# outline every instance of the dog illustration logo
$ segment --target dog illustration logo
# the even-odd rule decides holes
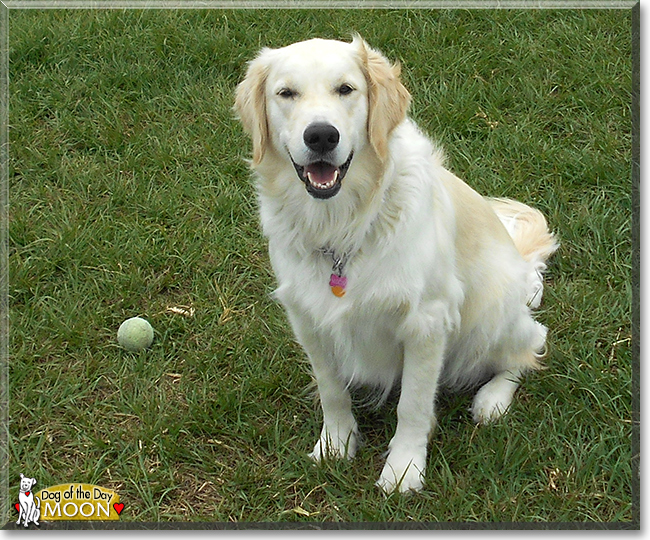
[[[22,518],[25,528],[31,522],[38,526],[39,525],[40,511],[40,502],[39,498],[35,496],[32,490],[33,487],[37,482],[35,478],[30,478],[26,477],[21,473],[19,497],[19,503],[17,503],[19,514],[18,521],[15,523],[19,526]]]

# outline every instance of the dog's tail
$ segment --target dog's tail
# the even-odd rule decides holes
[[[529,279],[529,286],[528,305],[535,308],[541,304],[543,286],[542,274],[546,268],[546,260],[558,249],[559,245],[554,234],[550,232],[545,218],[541,212],[522,203],[510,199],[494,198],[488,200],[492,208],[499,218],[512,238],[516,247],[524,259],[532,264]]]

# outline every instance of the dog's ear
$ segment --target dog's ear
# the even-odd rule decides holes
[[[35,478],[30,479],[33,481],[31,483],[32,487],[37,483],[37,482]]]
[[[255,60],[249,63],[248,69],[245,78],[238,86],[236,90],[234,110],[238,115],[246,132],[251,136],[253,145],[253,165],[259,164],[263,158],[269,139],[269,131],[266,110],[265,86],[269,68],[266,56],[269,49],[263,49]]]
[[[392,131],[406,116],[411,96],[400,80],[400,67],[399,63],[391,64],[381,53],[371,48],[360,36],[355,36],[352,43],[358,49],[362,67],[368,86],[368,133],[369,141],[379,158],[384,161],[388,154],[388,137]]]

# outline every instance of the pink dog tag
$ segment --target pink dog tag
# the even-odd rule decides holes
[[[329,284],[331,288],[333,294],[338,297],[341,297],[345,295],[345,289],[347,285],[347,278],[344,276],[339,276],[335,274],[331,274],[331,276]]]

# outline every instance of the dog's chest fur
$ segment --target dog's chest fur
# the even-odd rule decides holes
[[[353,383],[366,384],[390,389],[401,372],[402,352],[401,345],[396,336],[396,329],[402,324],[406,308],[405,299],[397,284],[400,280],[393,271],[380,265],[372,266],[363,254],[355,254],[345,269],[348,282],[345,297],[339,298],[332,293],[329,284],[332,267],[331,259],[318,252],[303,260],[294,259],[289,265],[294,274],[289,277],[281,268],[277,272],[280,283],[275,295],[290,312],[300,313],[301,318],[307,316],[312,327],[318,334],[322,343],[338,366],[342,378]]]
[[[351,383],[374,386],[387,393],[399,379],[402,370],[403,350],[403,335],[405,323],[419,303],[433,300],[425,297],[425,291],[450,290],[455,286],[449,282],[455,275],[441,264],[437,265],[430,259],[436,251],[430,248],[435,241],[434,223],[428,220],[402,225],[399,236],[388,240],[381,229],[378,235],[370,233],[358,249],[350,253],[344,272],[347,281],[346,294],[341,298],[334,295],[329,286],[333,263],[331,257],[316,249],[306,253],[297,250],[294,243],[283,242],[285,235],[271,234],[269,238],[270,256],[278,282],[276,295],[290,315],[307,322],[319,337],[320,344],[337,364],[342,379]],[[442,325],[449,319],[449,313],[458,307],[444,304],[439,317]],[[419,244],[422,249],[412,249]]]

